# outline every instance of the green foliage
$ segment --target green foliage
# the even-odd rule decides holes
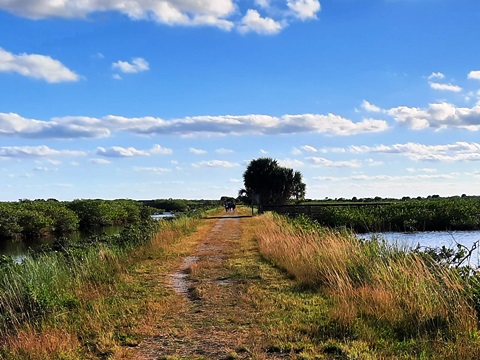
[[[333,227],[346,227],[360,233],[366,232],[405,231],[431,231],[454,230],[480,230],[480,197],[456,197],[446,198],[432,197],[427,199],[408,199],[401,201],[389,202],[360,202],[328,201],[315,204],[311,207],[297,208],[279,208],[274,210],[283,213],[304,213],[324,226]]]
[[[280,166],[276,160],[269,158],[259,158],[251,161],[243,175],[245,189],[240,191],[240,195],[247,194],[251,196],[258,195],[259,199],[260,205],[283,204],[292,198],[299,202],[305,197],[306,186],[303,182],[301,173],[292,169]]]
[[[147,207],[153,208],[157,212],[162,212],[167,211],[176,213],[180,212],[190,214],[195,212],[208,210],[219,206],[220,202],[216,200],[197,200],[175,199],[168,199],[143,200],[139,202]]]
[[[0,236],[6,238],[12,238],[23,237],[30,238],[43,236],[47,234],[64,234],[76,230],[79,222],[77,215],[67,207],[65,203],[54,200],[37,200],[33,201],[25,200],[16,203],[10,202],[0,203]]]
[[[133,200],[117,199],[118,200],[78,199],[71,202],[62,202],[52,199],[48,200],[21,200],[17,202],[0,202],[0,238],[10,239],[15,238],[36,238],[48,235],[54,235],[61,236],[77,230],[81,227],[83,229],[90,229],[96,227],[137,223],[148,218],[155,210]]]
[[[131,222],[139,221],[141,213],[140,208],[141,205],[137,202],[132,200],[111,200],[111,201],[99,199],[76,199],[68,204],[68,207],[78,215],[80,222],[80,228],[86,228],[125,224]]]
[[[37,319],[51,314],[64,312],[81,305],[75,290],[79,285],[90,284],[99,285],[111,283],[118,272],[119,262],[128,254],[129,250],[147,243],[159,229],[159,223],[148,218],[145,222],[140,223],[135,226],[129,224],[120,234],[109,236],[105,235],[88,237],[79,241],[71,242],[64,238],[60,238],[52,244],[44,247],[43,251],[31,255],[19,263],[15,263],[11,257],[0,257],[0,335],[7,333],[17,325],[26,321],[33,322]]]

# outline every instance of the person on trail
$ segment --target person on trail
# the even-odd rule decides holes
[[[230,201],[225,202],[224,206],[227,214],[229,212],[235,212],[236,214],[236,206],[234,201],[232,200],[228,200]]]

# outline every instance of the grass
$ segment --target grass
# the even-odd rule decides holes
[[[52,263],[31,264],[32,269],[8,285],[18,290],[29,278],[32,284],[44,284],[47,291],[33,291],[37,300],[24,303],[37,311],[26,317],[6,322],[1,334],[0,359],[38,359],[138,359],[138,347],[147,339],[155,339],[165,347],[154,356],[165,359],[262,359],[270,358],[317,359],[479,359],[480,339],[474,312],[464,298],[461,281],[447,271],[427,265],[418,256],[388,247],[381,242],[361,243],[346,233],[330,231],[306,224],[298,225],[283,218],[266,215],[229,221],[183,219],[164,223],[158,234],[145,244],[120,253],[104,247],[97,248],[82,262],[86,268],[62,262],[61,257],[51,259]],[[197,300],[192,302],[174,292],[167,284],[168,274],[178,270],[184,258],[193,254],[199,258],[188,270],[193,292]],[[13,313],[18,310],[22,291],[13,291],[9,301],[0,300],[3,316],[8,303]],[[69,280],[68,275],[73,267],[76,275]],[[237,208],[242,214],[251,210]]]
[[[295,226],[285,219],[270,214],[257,219],[256,232],[261,252],[265,258],[286,271],[300,287],[315,292],[328,303],[328,310],[318,328],[304,331],[312,338],[321,342],[331,337],[343,344],[359,340],[383,356],[415,358],[420,354],[429,358],[449,358],[453,354],[463,359],[478,358],[480,346],[476,315],[465,296],[462,281],[451,271],[442,267],[429,265],[417,254],[403,252],[380,242],[363,243],[350,234],[318,228],[305,231]]]
[[[168,257],[168,249],[184,236],[192,232],[198,225],[198,219],[181,218],[171,222],[163,222],[155,236],[141,246],[113,246],[102,242],[80,249],[73,248],[65,253],[51,252],[28,258],[21,265],[6,261],[0,271],[0,359],[79,359],[117,357],[122,359],[129,346],[137,345],[143,333],[136,331],[138,319],[145,318],[155,311],[154,303],[149,301],[149,289],[128,283],[129,272],[136,272],[136,264],[154,256]],[[130,233],[125,235],[137,242],[135,236],[144,237],[141,233],[134,234]],[[125,239],[115,240],[123,243]]]

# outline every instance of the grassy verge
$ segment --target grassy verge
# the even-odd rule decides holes
[[[283,313],[285,317],[291,317],[301,309],[306,307],[301,321],[287,322],[290,336],[294,338],[296,333],[308,338],[313,349],[307,353],[312,356],[323,350],[323,354],[330,352],[344,358],[447,358],[476,359],[480,357],[480,340],[475,312],[465,296],[463,281],[450,270],[426,262],[417,254],[407,254],[379,242],[361,243],[352,236],[319,228],[296,226],[286,219],[267,215],[256,219],[255,232],[263,256],[290,275],[299,289],[287,296],[291,300],[304,298]]]
[[[13,296],[0,300],[3,325],[0,359],[131,359],[138,355],[136,348],[141,341],[162,334],[162,341],[169,341],[174,352],[181,346],[217,346],[224,356],[211,359],[245,359],[479,359],[480,341],[475,314],[465,297],[461,280],[440,268],[433,267],[414,254],[408,255],[379,243],[362,244],[347,235],[313,227],[298,226],[284,219],[267,214],[253,218],[244,218],[228,223],[216,228],[216,220],[180,219],[174,222],[164,222],[157,235],[141,246],[117,252],[100,244],[81,264],[91,264],[84,270],[54,256],[55,267],[46,261],[36,264],[14,285],[14,280],[3,283],[20,289],[31,280],[29,301],[22,303]],[[220,242],[232,233],[231,241],[222,249],[222,262],[211,262],[207,256],[191,267],[190,279],[200,300],[190,303],[166,285],[167,275],[177,270],[185,257],[195,253],[210,235]],[[156,359],[209,359],[204,356],[184,357],[157,353]],[[30,314],[7,318],[6,304],[10,304],[13,314]],[[31,312],[19,311],[19,303]],[[226,233],[217,233],[222,227]]]
[[[139,319],[145,319],[155,312],[155,304],[149,301],[149,291],[129,281],[132,272],[136,272],[136,264],[154,257],[162,257],[166,262],[179,256],[176,252],[171,252],[180,239],[198,227],[200,221],[190,218],[181,218],[174,221],[165,221],[157,224],[158,229],[129,227],[121,236],[108,239],[94,239],[89,243],[78,246],[59,247],[59,249],[29,258],[23,264],[16,264],[4,258],[0,273],[0,359],[56,359],[123,358],[128,351],[128,347],[135,345],[145,332],[139,325]]]

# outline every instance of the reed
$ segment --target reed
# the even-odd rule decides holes
[[[433,339],[446,339],[455,340],[462,336],[467,336],[476,330],[476,316],[466,297],[462,280],[452,270],[426,261],[419,255],[396,248],[378,240],[367,242],[359,241],[353,234],[313,226],[300,228],[285,218],[270,213],[257,219],[256,234],[263,256],[286,270],[302,285],[312,289],[321,290],[329,296],[332,304],[330,315],[331,322],[342,329],[346,335],[354,333],[358,336],[366,336],[392,338],[399,340],[419,337]]]

